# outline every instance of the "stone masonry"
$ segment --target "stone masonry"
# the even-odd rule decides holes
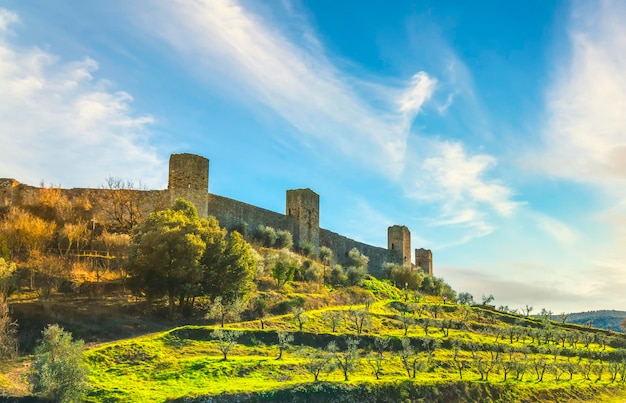
[[[169,162],[169,178],[167,190],[135,190],[137,198],[146,214],[171,204],[175,199],[182,197],[193,203],[201,217],[215,216],[222,226],[230,230],[247,227],[250,232],[255,230],[259,225],[271,226],[278,230],[286,230],[292,233],[295,246],[305,242],[312,244],[317,253],[322,245],[328,247],[333,251],[337,263],[342,264],[346,262],[348,253],[352,248],[356,248],[363,254],[369,257],[369,273],[379,277],[383,275],[382,266],[386,263],[395,263],[411,267],[411,253],[410,230],[405,226],[395,225],[388,228],[388,242],[387,249],[362,243],[325,229],[319,227],[320,212],[319,195],[310,189],[286,190],[286,214],[282,214],[208,192],[209,174],[209,160],[199,155],[185,153],[171,155]],[[0,178],[0,209],[15,206],[34,204],[43,188],[21,184],[14,179]],[[108,193],[116,190],[104,189],[60,189],[70,201],[91,199],[94,217],[104,209]],[[433,275],[431,250],[415,248],[415,267],[420,267],[427,275]]]

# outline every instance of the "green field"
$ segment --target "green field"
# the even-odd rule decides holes
[[[477,306],[471,307],[443,303],[440,298],[430,297],[412,301],[389,289],[381,292],[388,285],[372,279],[367,286],[380,297],[368,306],[357,304],[306,311],[302,332],[291,314],[266,318],[263,330],[259,320],[228,324],[225,328],[241,332],[236,344],[224,359],[217,340],[212,337],[213,326],[187,326],[148,336],[98,346],[87,351],[92,389],[87,401],[158,402],[186,398],[218,397],[222,400],[358,401],[450,401],[626,401],[624,348],[626,343],[624,335],[497,312]],[[336,364],[320,370],[318,383],[307,368],[317,360],[333,363],[344,356],[348,338],[358,340],[358,347],[351,357],[355,367],[348,371],[349,380],[345,381],[343,372]],[[293,334],[293,340],[279,361],[278,330]],[[340,312],[343,317],[333,333],[327,312]],[[390,339],[381,354],[375,352],[377,339]],[[339,350],[334,356],[326,347],[334,340]],[[409,339],[412,352],[403,350],[402,338]],[[411,373],[407,373],[402,361],[403,351]],[[359,316],[364,317],[362,331],[358,334]],[[429,352],[425,342],[439,344]],[[378,361],[380,380],[373,374]],[[380,298],[391,294],[397,298]]]

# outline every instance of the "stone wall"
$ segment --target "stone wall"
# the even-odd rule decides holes
[[[296,222],[294,218],[272,211],[255,206],[232,199],[212,194],[208,194],[208,214],[217,218],[221,226],[231,230],[236,228],[243,223],[247,224],[248,233],[253,233],[259,225],[263,225],[272,227],[278,230],[285,230],[289,231],[293,234],[296,229]]]
[[[194,203],[201,217],[212,215],[217,218],[221,226],[230,230],[241,228],[241,224],[246,224],[248,233],[253,233],[259,225],[269,226],[279,230],[286,230],[292,233],[295,246],[302,242],[310,242],[318,253],[320,245],[328,247],[334,252],[337,263],[346,264],[348,252],[354,247],[369,258],[368,271],[373,275],[383,277],[382,265],[391,262],[410,266],[410,230],[405,226],[393,226],[388,228],[388,248],[377,247],[360,242],[319,227],[319,195],[309,189],[288,190],[286,196],[286,215],[228,198],[208,193],[209,160],[201,156],[190,154],[174,154],[170,157],[168,190],[150,190],[70,189],[58,189],[70,202],[84,206],[82,210],[87,220],[94,219],[105,221],[111,219],[107,212],[113,200],[119,200],[120,196],[132,197],[137,206],[145,216],[154,211],[169,207],[176,198],[182,197]],[[41,193],[50,190],[21,184],[13,179],[0,179],[0,207],[36,205],[40,199]],[[432,251],[424,249],[416,249],[416,266],[421,267],[425,273],[432,275]]]
[[[0,207],[7,207],[12,204],[14,187],[15,187],[19,184],[16,180],[8,178],[0,178]]]
[[[320,229],[320,246],[325,246],[333,250],[337,263],[342,264],[347,263],[348,253],[351,249],[356,248],[362,254],[369,257],[368,272],[377,277],[382,278],[384,275],[382,268],[384,264],[390,262],[399,263],[397,254],[387,249],[366,244],[346,237],[325,229]]]

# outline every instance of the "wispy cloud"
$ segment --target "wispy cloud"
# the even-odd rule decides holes
[[[440,202],[446,200],[443,216],[453,224],[456,207],[467,204],[483,218],[472,224],[484,233],[489,232],[482,210],[486,207],[503,216],[509,216],[515,209],[511,189],[496,180],[486,180],[486,172],[496,165],[496,158],[485,154],[469,155],[460,143],[429,140],[425,154],[422,147],[409,147],[414,121],[437,90],[438,80],[431,74],[420,70],[403,82],[385,77],[364,79],[342,71],[325,51],[304,19],[299,19],[303,26],[301,35],[283,32],[279,24],[263,19],[235,1],[215,1],[197,0],[190,2],[155,3],[154,14],[143,23],[144,28],[170,45],[185,66],[191,66],[201,77],[231,96],[238,96],[245,102],[253,101],[272,110],[298,129],[299,142],[321,144],[324,149],[338,150],[343,157],[404,184],[408,178],[419,178],[408,191],[422,201]],[[449,97],[445,110],[452,101]]]
[[[163,185],[165,170],[153,147],[148,146],[146,126],[154,120],[151,116],[136,116],[131,109],[132,96],[123,91],[114,91],[106,81],[95,79],[94,74],[98,67],[97,62],[89,58],[77,61],[65,62],[53,54],[36,47],[17,46],[10,39],[15,35],[6,35],[12,23],[18,21],[17,14],[0,8],[0,138],[2,145],[3,156],[0,160],[0,176],[9,176],[30,184],[38,184],[42,179],[59,185],[60,178],[73,178],[60,185],[69,186],[100,185],[109,174],[131,179],[140,178],[150,185]]]
[[[564,246],[573,246],[581,239],[581,233],[570,226],[554,218],[535,212],[530,213],[530,218],[534,220],[540,230],[541,230],[548,234],[560,244]]]
[[[600,186],[611,193],[620,182],[622,190],[626,175],[626,80],[626,26],[622,23],[626,18],[626,4],[618,1],[590,1],[574,3],[569,34],[571,49],[565,63],[559,63],[555,75],[555,82],[548,92],[547,105],[549,120],[544,132],[545,152],[541,153],[540,166],[550,174],[576,181]]]

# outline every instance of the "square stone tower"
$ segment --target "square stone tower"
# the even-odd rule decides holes
[[[410,267],[411,265],[411,247],[410,232],[407,226],[394,225],[388,228],[388,248],[397,258],[397,263]]]
[[[201,156],[193,154],[184,153],[170,155],[169,164],[169,174],[168,189],[170,196],[170,202],[172,203],[178,198],[183,198],[193,203],[197,210],[200,217],[208,217],[208,188],[209,160]]]
[[[416,267],[420,267],[426,275],[433,276],[432,255],[432,251],[429,249],[425,249],[421,248],[415,250],[415,258],[416,264],[415,262]]]
[[[296,223],[294,236],[294,243],[297,245],[304,242],[308,242],[312,244],[316,254],[319,250],[319,235],[320,231],[319,222],[319,195],[307,188],[303,189],[287,190],[286,195],[286,215],[295,218]]]

